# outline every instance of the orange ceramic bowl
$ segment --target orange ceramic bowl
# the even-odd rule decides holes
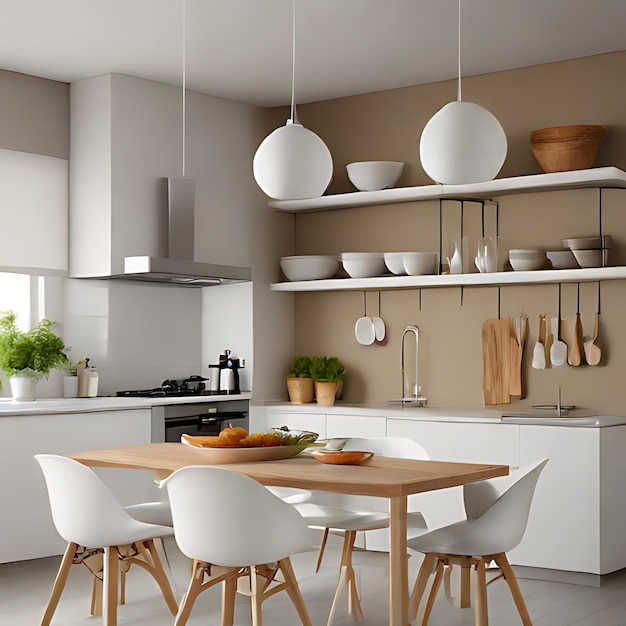
[[[328,464],[360,464],[369,461],[374,455],[374,453],[366,451],[358,451],[330,450],[318,449],[311,452],[312,456],[318,461]]]

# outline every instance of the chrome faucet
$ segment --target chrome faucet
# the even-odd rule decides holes
[[[403,404],[410,403],[416,406],[425,406],[427,402],[426,398],[420,396],[421,389],[419,383],[419,362],[418,358],[419,352],[419,328],[414,325],[408,325],[403,332],[401,342],[401,364],[402,386],[402,394],[401,396]],[[409,387],[405,372],[405,338],[411,332],[415,338],[415,382]],[[410,389],[410,396],[407,392],[407,385]]]

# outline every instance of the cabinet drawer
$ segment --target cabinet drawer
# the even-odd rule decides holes
[[[332,414],[327,416],[326,420],[327,438],[340,437],[363,437],[367,438],[382,437],[386,436],[386,417],[381,417],[346,415],[340,415]]]
[[[389,418],[387,426],[387,436],[404,436],[413,439],[422,445],[433,460],[474,463],[506,464],[512,467],[519,467],[519,426],[512,424],[499,424],[419,421],[412,421]]]

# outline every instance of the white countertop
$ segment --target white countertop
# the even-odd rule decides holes
[[[100,411],[144,409],[149,409],[155,406],[195,403],[209,403],[240,400],[250,400],[251,392],[242,392],[242,394],[224,395],[193,396],[169,398],[132,398],[112,396],[105,396],[93,398],[53,398],[36,400],[32,402],[16,402],[9,398],[0,398],[0,417],[23,415],[73,413]]]
[[[581,427],[592,428],[626,425],[626,416],[593,415],[590,411],[583,409],[574,409],[559,417],[552,411],[535,410],[524,414],[516,414],[506,411],[490,409],[417,407],[395,403],[351,404],[339,402],[329,407],[320,406],[315,403],[300,405],[282,401],[256,403],[273,409],[288,412],[311,413],[333,415],[356,415],[428,421],[484,423]]]

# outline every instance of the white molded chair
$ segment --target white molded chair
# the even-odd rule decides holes
[[[461,565],[461,607],[470,606],[469,596],[470,568],[475,568],[476,574],[475,607],[475,622],[477,626],[484,626],[488,624],[486,568],[493,560],[502,572],[491,582],[503,576],[509,587],[523,624],[528,626],[532,623],[516,579],[505,553],[516,547],[523,538],[536,485],[540,475],[548,460],[544,459],[526,466],[506,476],[468,484],[463,487],[467,519],[429,532],[408,542],[410,548],[425,554],[411,597],[409,610],[411,619],[415,619],[430,576],[434,572],[433,584],[425,606],[422,624],[427,624],[442,578],[444,566]]]
[[[295,607],[303,626],[311,626],[311,621],[291,565],[290,555],[310,549],[312,544],[307,524],[293,506],[283,501],[253,479],[223,467],[213,466],[189,466],[176,471],[162,482],[161,486],[167,488],[173,517],[175,538],[182,553],[193,560],[191,581],[179,609],[175,622],[176,626],[186,624],[197,596],[206,589],[223,581],[222,626],[233,626],[235,591],[251,596],[252,626],[262,626],[261,605],[264,600],[282,590],[286,590]],[[277,577],[280,572],[283,580],[279,581]]]
[[[344,540],[338,581],[327,624],[332,623],[344,583],[348,591],[348,612],[354,614],[355,619],[360,623],[364,618],[358,594],[352,556],[358,534],[363,531],[362,549],[368,549],[367,534],[373,532],[386,532],[382,550],[389,551],[389,500],[385,498],[339,494],[314,491],[307,502],[294,505],[312,527],[324,528],[316,572],[319,570],[329,532],[343,534]],[[379,438],[351,438],[346,440],[342,447],[343,450],[355,450],[370,451],[381,456],[410,459],[428,460],[429,456],[422,446],[409,438],[399,437],[383,437]],[[428,528],[422,514],[412,510],[407,517],[407,539],[427,532]],[[377,550],[381,550],[379,538]]]
[[[116,626],[117,620],[118,576],[121,561],[123,572],[133,564],[140,566],[153,576],[160,588],[170,612],[175,616],[178,606],[160,558],[153,541],[172,534],[172,527],[142,522],[132,517],[120,504],[108,488],[90,468],[72,459],[57,455],[41,454],[35,456],[42,469],[47,486],[53,521],[58,532],[68,544],[57,575],[46,611],[41,622],[42,626],[49,626],[67,580],[71,564],[84,563],[98,580],[102,575],[103,595],[102,610],[104,623],[108,626]],[[162,516],[167,506],[145,507],[144,515],[160,510]],[[92,598],[92,615],[96,596],[95,588]]]

